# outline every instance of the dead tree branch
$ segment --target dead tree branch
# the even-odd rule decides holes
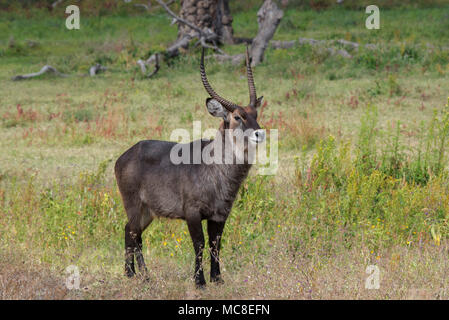
[[[322,47],[332,55],[339,55],[345,58],[352,58],[352,57],[347,50],[343,49],[336,49],[332,47],[327,47],[327,41],[323,40],[319,40],[308,38],[300,38],[299,37],[298,42],[299,45],[303,45],[307,44],[313,46],[318,46]]]
[[[147,4],[143,3],[138,3],[134,4],[134,7],[140,8],[144,8],[146,11],[150,11],[153,7],[150,0],[149,0]],[[169,6],[174,3],[175,3],[175,0],[171,0],[167,2],[166,5]],[[131,0],[124,0],[125,3],[130,3],[133,1]]]
[[[200,28],[186,20],[181,18],[174,13],[162,0],[157,0],[155,1],[164,8],[166,12],[179,22],[180,22],[188,26],[192,29],[196,31],[201,35],[199,36],[203,36],[203,32]]]
[[[349,41],[342,39],[341,39],[333,41],[339,44],[347,47],[351,47],[353,49],[357,51],[361,45],[358,43]],[[362,46],[364,47],[371,50],[376,49],[377,46],[374,44],[366,44]]]
[[[220,62],[225,62],[229,61],[234,65],[238,65],[242,63],[245,59],[245,54],[227,55],[218,54],[214,54],[204,57],[207,59],[213,58]]]
[[[106,71],[107,69],[107,68],[98,63],[97,63],[89,69],[89,74],[90,76],[94,76],[98,74],[99,72]]]
[[[289,49],[293,47],[297,44],[297,42],[296,40],[286,41],[272,40],[271,43],[272,48],[277,49]]]
[[[140,67],[141,71],[145,78],[150,78],[158,72],[160,68],[159,59],[159,55],[158,53],[154,53],[150,58],[145,61],[141,60],[138,60],[137,63]],[[154,63],[154,67],[153,71],[149,74],[147,74],[147,66],[151,64]]]
[[[187,35],[179,39],[165,50],[165,56],[169,58],[173,57],[179,54],[179,49],[188,47],[191,41],[196,38],[198,39],[196,45],[201,44],[203,47],[212,49],[222,55],[226,56],[228,55],[216,45],[218,37],[211,29],[202,29],[190,22],[178,16],[168,7],[169,3],[166,3],[161,0],[155,0],[173,19],[175,21],[186,25],[196,32],[194,35]],[[137,61],[142,73],[148,79],[158,72],[160,68],[159,59],[159,53],[157,53],[145,61],[141,60]],[[151,74],[147,75],[146,66],[152,63],[155,60],[155,68]]]
[[[201,45],[207,48],[210,48],[222,54],[225,54],[215,43],[218,37],[213,31],[207,28],[203,30],[197,26],[190,22],[182,18],[177,15],[161,0],[156,0],[166,11],[169,15],[173,17],[177,22],[185,24],[193,30],[198,33],[194,36],[198,38]],[[177,54],[180,47],[187,47],[189,42],[195,37],[189,37],[187,36],[177,40],[174,45],[167,49],[168,56],[172,56]],[[206,41],[214,43],[212,45],[206,44]]]
[[[327,41],[325,40],[318,40],[310,38],[298,38],[298,40],[284,41],[271,41],[272,48],[277,49],[289,49],[297,45],[303,45],[307,44],[313,46],[321,46],[326,50],[332,55],[339,55],[345,58],[352,58],[352,55],[345,49],[339,48],[329,47],[329,45],[337,44],[343,46],[348,47],[352,50],[357,51],[361,46],[359,43],[348,41],[343,39]],[[376,45],[372,44],[366,44],[362,46],[366,49],[372,50],[376,48]]]
[[[227,55],[227,54],[215,45],[211,45],[207,44],[205,38],[203,37],[201,37],[199,41],[200,43],[203,47],[212,49],[218,52],[223,55]]]
[[[23,75],[19,75],[12,77],[12,80],[15,81],[23,80],[32,78],[40,76],[46,73],[51,73],[57,76],[63,77],[67,77],[68,75],[61,73],[54,68],[54,67],[47,65],[43,66],[39,72],[37,72]]]

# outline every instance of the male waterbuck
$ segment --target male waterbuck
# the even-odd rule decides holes
[[[212,88],[208,81],[204,67],[204,50],[203,48],[200,65],[200,72],[203,85],[210,97],[206,99],[206,106],[210,114],[223,119],[214,140],[201,139],[185,144],[163,141],[150,140],[140,141],[120,156],[115,165],[115,174],[129,222],[125,225],[125,272],[128,277],[135,276],[134,255],[141,273],[147,272],[142,253],[142,233],[155,217],[162,217],[184,219],[187,223],[196,256],[194,277],[196,285],[200,287],[205,285],[202,263],[202,253],[204,246],[204,237],[201,221],[206,218],[211,258],[210,282],[222,282],[219,265],[220,240],[226,220],[230,212],[240,186],[250,170],[251,164],[247,157],[248,149],[265,140],[265,133],[256,121],[258,108],[263,98],[257,98],[248,51],[246,53],[246,64],[250,101],[248,106],[241,107],[219,96]],[[210,154],[217,156],[223,161],[195,162],[195,144],[199,146],[200,152],[208,148]],[[175,147],[188,151],[188,163],[174,163],[171,158]],[[235,142],[236,132],[245,132],[242,145],[233,144],[234,148],[229,149],[226,145],[229,141]],[[229,158],[235,160],[239,153],[244,155],[244,161],[224,161]]]

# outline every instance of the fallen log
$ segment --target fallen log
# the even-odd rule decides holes
[[[297,44],[297,42],[296,40],[286,41],[272,40],[271,43],[272,48],[277,49],[289,49],[293,47]]]
[[[31,73],[29,74],[19,75],[12,77],[12,80],[15,81],[23,80],[37,77],[42,75],[46,73],[51,73],[57,76],[63,77],[67,77],[68,75],[61,73],[53,67],[49,65],[44,65],[39,72]]]
[[[326,47],[324,46],[328,43],[324,40],[319,40],[307,38],[299,38],[298,41],[294,40],[288,41],[272,41],[271,44],[272,48],[277,49],[288,49],[292,48],[296,45],[303,45],[307,44],[313,46],[321,46],[326,50],[332,55],[339,55],[345,58],[352,58],[352,57],[349,53],[349,52],[344,49],[338,49],[331,47]]]
[[[107,70],[107,68],[98,63],[97,63],[89,69],[89,74],[91,77],[94,76],[100,72]]]
[[[159,60],[159,54],[157,53],[155,53],[148,59],[144,61],[144,60],[139,59],[137,62],[141,70],[141,71],[145,78],[150,78],[156,74],[159,70],[160,69]],[[147,74],[147,70],[146,66],[150,65],[153,64],[154,64],[154,68],[152,72],[149,74]]]
[[[245,54],[227,55],[215,54],[210,55],[205,57],[207,59],[214,58],[219,62],[231,62],[231,64],[236,65],[238,65],[242,63],[245,59]]]

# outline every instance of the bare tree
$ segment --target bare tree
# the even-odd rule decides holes
[[[263,4],[259,10],[257,14],[257,19],[259,26],[259,30],[257,35],[254,39],[252,43],[251,52],[251,56],[253,57],[252,64],[254,66],[261,62],[263,59],[264,52],[273,36],[283,16],[283,11],[279,9],[275,2],[271,0],[265,0]]]
[[[257,19],[259,26],[258,32],[254,39],[250,38],[235,38],[232,25],[233,19],[230,13],[229,0],[180,0],[181,8],[179,14],[172,11],[169,6],[175,2],[174,0],[167,1],[161,0],[154,0],[173,18],[172,23],[178,24],[178,32],[177,39],[163,52],[157,52],[147,59],[136,62],[145,78],[151,78],[160,70],[161,62],[164,58],[170,58],[178,55],[181,48],[186,49],[192,44],[212,49],[217,53],[213,56],[221,61],[230,61],[234,64],[241,64],[245,58],[244,54],[229,56],[218,45],[240,43],[244,42],[251,46],[250,53],[252,60],[251,66],[255,66],[263,60],[264,53],[276,30],[283,16],[283,11],[277,7],[276,0],[264,0],[257,14]],[[51,72],[58,75],[52,68],[47,68],[42,71],[28,75],[21,75],[14,77],[15,81],[39,76],[47,72]],[[151,1],[135,3],[131,0],[123,0],[137,7],[141,7],[148,11],[152,6]],[[96,65],[89,70],[89,75],[94,76],[106,68],[102,66]],[[288,1],[282,0],[281,5],[285,7]],[[54,8],[62,1],[54,1]]]
[[[217,54],[213,56],[220,61],[230,61],[234,64],[239,64],[243,62],[244,58],[243,54],[230,56],[224,52],[219,47],[220,44],[231,44],[244,42],[251,45],[250,49],[253,67],[263,60],[264,53],[276,30],[283,16],[283,11],[278,8],[276,1],[272,0],[264,0],[257,14],[257,18],[259,29],[255,38],[234,38],[232,23],[233,19],[230,13],[229,4],[229,0],[180,0],[181,8],[178,15],[170,9],[169,3],[162,0],[154,0],[173,18],[172,23],[178,23],[178,33],[176,41],[167,48],[163,54],[157,53],[154,54],[146,60],[138,60],[137,64],[146,78],[149,78],[156,74],[160,68],[159,57],[165,57],[170,58],[178,55],[181,48],[187,49],[192,42],[192,40],[196,40],[195,46],[201,45],[204,48],[212,48]],[[154,68],[151,73],[147,73],[148,67],[154,64]],[[282,0],[281,4],[284,8],[287,4],[288,0]]]
[[[181,0],[181,8],[179,17],[193,24],[203,30],[209,30],[217,35],[217,41],[221,43],[232,44],[233,42],[233,34],[232,23],[233,19],[230,13],[228,0]],[[187,36],[185,35],[193,36],[198,31],[183,23],[179,23],[178,35],[178,39]]]
[[[179,54],[179,49],[182,48],[186,49],[194,38],[198,39],[197,43],[206,48],[211,48],[220,54],[214,56],[220,60],[229,60],[236,64],[242,63],[244,55],[229,56],[219,49],[218,44],[222,43],[230,44],[243,41],[251,45],[252,66],[255,66],[263,60],[264,52],[273,36],[283,16],[283,11],[279,9],[275,1],[271,0],[265,0],[258,12],[257,17],[259,28],[258,33],[254,39],[235,39],[233,36],[232,21],[232,17],[230,13],[228,0],[181,0],[181,9],[179,15],[175,14],[162,0],[156,0],[178,24],[178,36],[176,41],[166,49],[166,56],[171,57]],[[141,66],[150,64],[156,60],[154,56],[145,61],[138,61],[142,71],[147,70]],[[150,73],[153,75],[158,71]]]

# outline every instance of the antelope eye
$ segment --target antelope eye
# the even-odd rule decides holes
[[[234,116],[234,118],[236,121],[240,121],[241,120],[240,116]]]

